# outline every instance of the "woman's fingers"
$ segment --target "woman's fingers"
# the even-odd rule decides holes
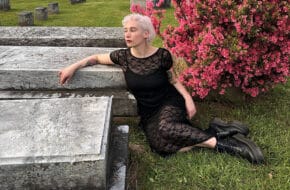
[[[188,116],[190,120],[196,113],[196,110],[192,109],[194,110],[188,110]]]
[[[71,77],[69,75],[65,75],[64,72],[60,71],[59,74],[59,82],[62,86],[65,82],[66,84],[70,79]]]

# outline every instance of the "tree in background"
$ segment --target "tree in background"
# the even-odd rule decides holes
[[[154,9],[152,1],[147,1],[147,8],[143,9],[135,5],[131,6],[131,11],[141,13],[150,17],[155,27],[157,33],[163,40],[164,46],[170,50],[175,56],[184,58],[189,67],[181,73],[180,78],[184,85],[191,89],[193,96],[206,97],[211,90],[218,90],[220,94],[224,94],[226,89],[234,86],[239,88],[245,93],[255,97],[261,92],[265,92],[279,83],[285,83],[290,75],[289,53],[290,49],[289,33],[290,29],[289,12],[289,1],[267,0],[172,0],[172,3],[175,8],[175,16],[179,24],[175,27],[169,26],[161,33],[160,26],[164,14],[164,10]],[[164,1],[160,0],[159,5]]]

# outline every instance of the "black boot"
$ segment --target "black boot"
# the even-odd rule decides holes
[[[254,164],[261,164],[264,162],[264,158],[262,153],[260,149],[255,143],[248,139],[244,136],[240,134],[238,134],[231,137],[228,137],[224,139],[220,139],[217,141],[216,150],[220,152],[224,152],[228,153],[232,155],[239,156],[245,159]]]
[[[208,132],[215,135],[218,139],[224,138],[228,136],[231,136],[238,133],[242,134],[246,136],[249,134],[249,128],[244,124],[238,121],[229,122],[229,123],[222,120],[218,118],[213,118],[215,119],[212,119],[209,125],[209,127]]]

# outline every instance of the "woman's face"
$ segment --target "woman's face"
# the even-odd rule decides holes
[[[143,43],[145,43],[149,33],[148,32],[143,30],[139,25],[138,22],[137,22],[133,20],[129,20],[124,26],[124,33],[126,44],[129,47],[134,47],[138,46]]]

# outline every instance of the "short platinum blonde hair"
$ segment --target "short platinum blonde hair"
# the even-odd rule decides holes
[[[126,15],[122,21],[122,25],[125,26],[128,21],[133,21],[131,20],[138,22],[140,27],[145,31],[148,31],[149,35],[147,41],[150,42],[155,38],[156,34],[155,30],[150,18],[147,16],[142,15],[137,13],[133,13],[133,14]]]

